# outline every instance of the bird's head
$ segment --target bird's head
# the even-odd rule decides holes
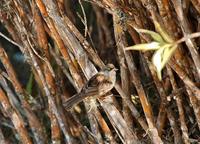
[[[116,69],[114,65],[109,63],[109,64],[106,65],[102,70],[106,76],[107,75],[109,77],[116,77],[116,71],[119,69]]]
[[[106,65],[103,70],[110,71],[117,71],[119,69],[116,69],[114,65],[110,63]]]

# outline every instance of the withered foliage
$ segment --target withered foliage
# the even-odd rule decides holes
[[[42,144],[50,143],[85,144],[102,143],[117,144],[123,143],[127,144],[148,143],[160,144],[164,143],[187,144],[200,142],[200,58],[199,54],[200,38],[188,39],[179,45],[170,60],[162,71],[162,81],[158,77],[152,61],[153,51],[125,51],[126,47],[138,44],[152,42],[151,36],[143,33],[138,33],[136,29],[144,29],[156,32],[155,22],[159,23],[163,29],[167,32],[171,39],[175,41],[192,33],[200,31],[200,1],[195,0],[73,0],[0,0],[0,59],[1,63],[0,82],[0,144],[20,143],[29,144],[33,143]],[[66,110],[62,105],[70,97],[79,92],[86,82],[108,63],[112,63],[119,69],[117,73],[117,81],[113,90],[101,98],[95,99],[87,99],[70,110]]]

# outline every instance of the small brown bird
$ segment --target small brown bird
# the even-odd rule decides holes
[[[96,74],[87,82],[79,93],[73,96],[68,99],[67,100],[63,105],[64,105],[65,109],[69,109],[73,107],[75,105],[79,103],[85,99],[86,98],[92,97],[96,98],[104,95],[108,92],[114,87],[116,79],[116,69],[113,64],[107,64],[101,71]]]

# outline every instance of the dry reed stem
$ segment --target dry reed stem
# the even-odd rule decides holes
[[[5,111],[9,116],[16,130],[20,136],[20,137],[22,141],[22,143],[27,144],[32,144],[32,142],[29,135],[28,136],[28,131],[26,130],[23,118],[20,116],[21,115],[14,110],[16,109],[13,109],[7,97],[6,96],[6,95],[2,89],[1,87],[0,89],[0,102],[2,105]]]
[[[46,110],[40,109],[36,112],[42,113],[48,109],[51,125],[51,141],[60,143],[64,136],[67,143],[75,143],[79,141],[83,143],[118,143],[119,140],[113,139],[117,136],[123,143],[139,143],[145,139],[145,142],[162,143],[169,137],[171,142],[178,143],[183,142],[188,144],[195,135],[200,127],[200,113],[199,109],[200,91],[198,85],[199,77],[199,55],[197,49],[198,42],[189,39],[190,35],[192,31],[189,25],[194,26],[194,30],[200,28],[194,24],[196,19],[199,25],[198,13],[199,15],[199,1],[190,0],[194,7],[189,6],[189,0],[184,1],[180,4],[178,0],[173,1],[167,0],[157,0],[153,1],[145,0],[136,0],[132,1],[122,0],[118,1],[108,0],[97,1],[91,0],[93,10],[89,16],[85,10],[84,25],[87,17],[88,32],[87,30],[88,37],[83,36],[77,26],[77,16],[71,8],[75,1],[66,1],[60,0],[56,1],[48,0],[23,1],[18,0],[8,3],[4,0],[2,8],[0,5],[0,14],[1,22],[5,27],[14,40],[9,39],[2,31],[1,36],[19,48],[22,53],[27,59],[28,64],[31,66],[35,81],[34,84],[38,85],[37,92],[41,92],[39,99],[43,98],[41,95],[47,96],[48,101],[44,102],[45,106],[48,102],[49,108],[42,106]],[[107,58],[105,54],[108,54],[110,63],[119,64],[120,68],[118,78],[122,81],[116,83],[114,92],[119,94],[123,101],[109,93],[103,98],[98,99],[84,100],[87,113],[84,117],[88,118],[87,122],[91,125],[91,132],[80,123],[81,119],[75,115],[74,111],[64,112],[61,102],[71,95],[71,90],[65,87],[66,77],[78,93],[87,80],[97,72],[96,66],[102,69]],[[0,92],[6,98],[10,101],[10,105],[21,121],[22,125],[28,124],[32,131],[25,126],[23,132],[17,129],[12,133],[18,134],[26,140],[30,139],[29,135],[34,134],[32,139],[38,143],[44,143],[48,140],[49,136],[45,136],[44,126],[39,120],[40,118],[34,114],[34,110],[25,98],[28,96],[18,79],[14,69],[3,48],[2,45],[0,50],[1,54],[0,59],[7,73],[3,72],[1,74],[0,84],[2,88]],[[168,66],[164,71],[164,76],[163,81],[159,82],[149,61],[151,57],[151,53],[138,53],[124,52],[123,48],[128,46],[127,41],[131,42],[126,33],[130,34],[134,44],[145,43],[151,41],[150,37],[144,34],[138,34],[133,28],[141,28],[154,30],[153,23],[157,20],[164,30],[168,33],[173,41],[180,39],[181,33],[185,36],[181,41],[186,40],[186,47],[184,44],[179,46]],[[132,104],[130,96],[137,91],[141,103]],[[114,29],[113,33],[109,17],[113,16]],[[1,110],[0,115],[6,115],[6,108],[4,105]],[[191,16],[191,13],[196,14],[189,20],[183,16],[187,15]],[[154,89],[153,98],[149,90],[150,87]],[[183,87],[187,91],[183,94],[179,89]],[[10,81],[14,88],[14,91],[11,90],[10,85],[7,81]],[[176,102],[172,100],[168,101],[169,96],[175,98]],[[93,17],[94,14],[98,20],[90,21]],[[12,115],[10,115],[11,121],[16,123],[16,119],[12,119]],[[144,137],[145,131],[151,139]],[[188,54],[184,55],[188,48],[191,55]],[[185,95],[190,99],[183,100]],[[143,118],[141,110],[144,112],[145,118]],[[107,120],[102,112],[106,112]],[[191,119],[195,120],[197,126],[193,123]],[[109,55],[111,47],[113,54]],[[25,116],[20,114],[25,110]],[[154,119],[157,119],[157,127],[154,120]],[[140,125],[135,125],[136,120]],[[171,135],[170,128],[173,132],[173,136]],[[159,111],[158,117],[155,117],[158,111]],[[180,112],[176,116],[174,112]],[[76,114],[82,117],[82,113]],[[181,139],[180,130],[183,134]],[[19,100],[15,99],[17,94]],[[85,6],[82,2],[82,9]],[[161,99],[160,104],[157,99]],[[190,113],[194,111],[194,116]],[[180,123],[180,128],[176,125]],[[100,106],[96,105],[99,101]],[[190,117],[184,117],[184,114]],[[178,74],[174,75],[173,71]]]

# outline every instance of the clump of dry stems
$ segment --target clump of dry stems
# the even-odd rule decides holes
[[[84,144],[93,143],[109,143],[113,144],[120,143],[132,144],[141,143],[149,143],[160,144],[164,143],[187,144],[200,142],[200,75],[199,38],[190,39],[191,34],[200,31],[200,2],[196,0],[87,0],[8,0],[0,0],[0,59],[1,63],[0,84],[0,143],[20,143],[29,144],[64,143],[73,144],[80,143]],[[68,98],[79,92],[86,82],[107,63],[113,63],[119,70],[117,74],[117,81],[113,90],[102,98],[95,100],[86,99],[72,110],[68,111],[62,105]],[[153,51],[129,51],[125,50],[128,46],[151,43],[153,39],[148,34],[139,32],[141,29],[159,33],[163,36],[164,31],[168,36],[163,38],[168,42],[175,42],[179,40],[175,50],[162,68],[162,77],[157,75],[156,69],[151,60]],[[160,24],[162,31],[155,27],[155,23]]]

